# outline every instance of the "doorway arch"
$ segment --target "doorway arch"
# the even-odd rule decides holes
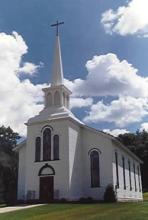
[[[38,174],[39,178],[39,200],[43,203],[45,203],[53,201],[54,197],[54,179],[55,171],[53,167],[46,163],[43,167],[41,167]]]

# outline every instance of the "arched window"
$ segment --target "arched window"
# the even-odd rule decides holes
[[[37,137],[35,141],[35,160],[36,162],[40,161],[41,145],[41,138],[39,137]]]
[[[67,94],[66,101],[66,107],[69,108],[69,96]]]
[[[54,159],[55,160],[59,160],[59,136],[58,135],[54,135],[53,142],[53,151],[54,157],[53,155]]]
[[[99,159],[99,153],[95,150],[94,150],[90,153],[90,157],[91,173],[91,187],[100,187],[100,174]]]
[[[38,176],[42,176],[55,175],[55,171],[53,167],[50,165],[49,166],[47,162],[42,168],[41,166],[41,169],[39,171]]]
[[[51,130],[48,128],[46,128],[43,133],[43,160],[46,161],[51,160]]]
[[[60,94],[57,90],[54,95],[54,102],[55,106],[59,106],[60,104]]]

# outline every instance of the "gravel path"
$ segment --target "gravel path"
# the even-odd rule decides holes
[[[37,204],[33,205],[23,205],[15,206],[11,206],[0,208],[0,213],[4,213],[14,211],[25,209],[31,208],[43,205],[44,204]]]

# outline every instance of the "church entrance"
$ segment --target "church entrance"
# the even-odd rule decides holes
[[[54,197],[54,179],[55,171],[53,167],[47,163],[42,167],[40,168],[38,176],[40,177],[39,180],[39,198],[41,202],[45,203],[53,201]]]
[[[48,202],[53,201],[54,191],[54,177],[52,176],[46,176],[44,177],[40,177],[40,197],[39,197],[41,202],[45,203]]]

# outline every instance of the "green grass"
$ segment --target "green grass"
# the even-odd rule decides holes
[[[0,214],[0,220],[148,220],[148,202],[144,201],[146,202],[132,203],[127,203],[105,204],[51,204],[38,207],[25,210],[17,211],[9,213]]]
[[[147,192],[143,194],[144,201],[148,201],[148,192]]]
[[[51,204],[37,207],[25,210],[16,211],[2,214],[0,214],[0,220],[148,220],[148,193],[144,193],[144,202],[126,203],[103,204]]]

